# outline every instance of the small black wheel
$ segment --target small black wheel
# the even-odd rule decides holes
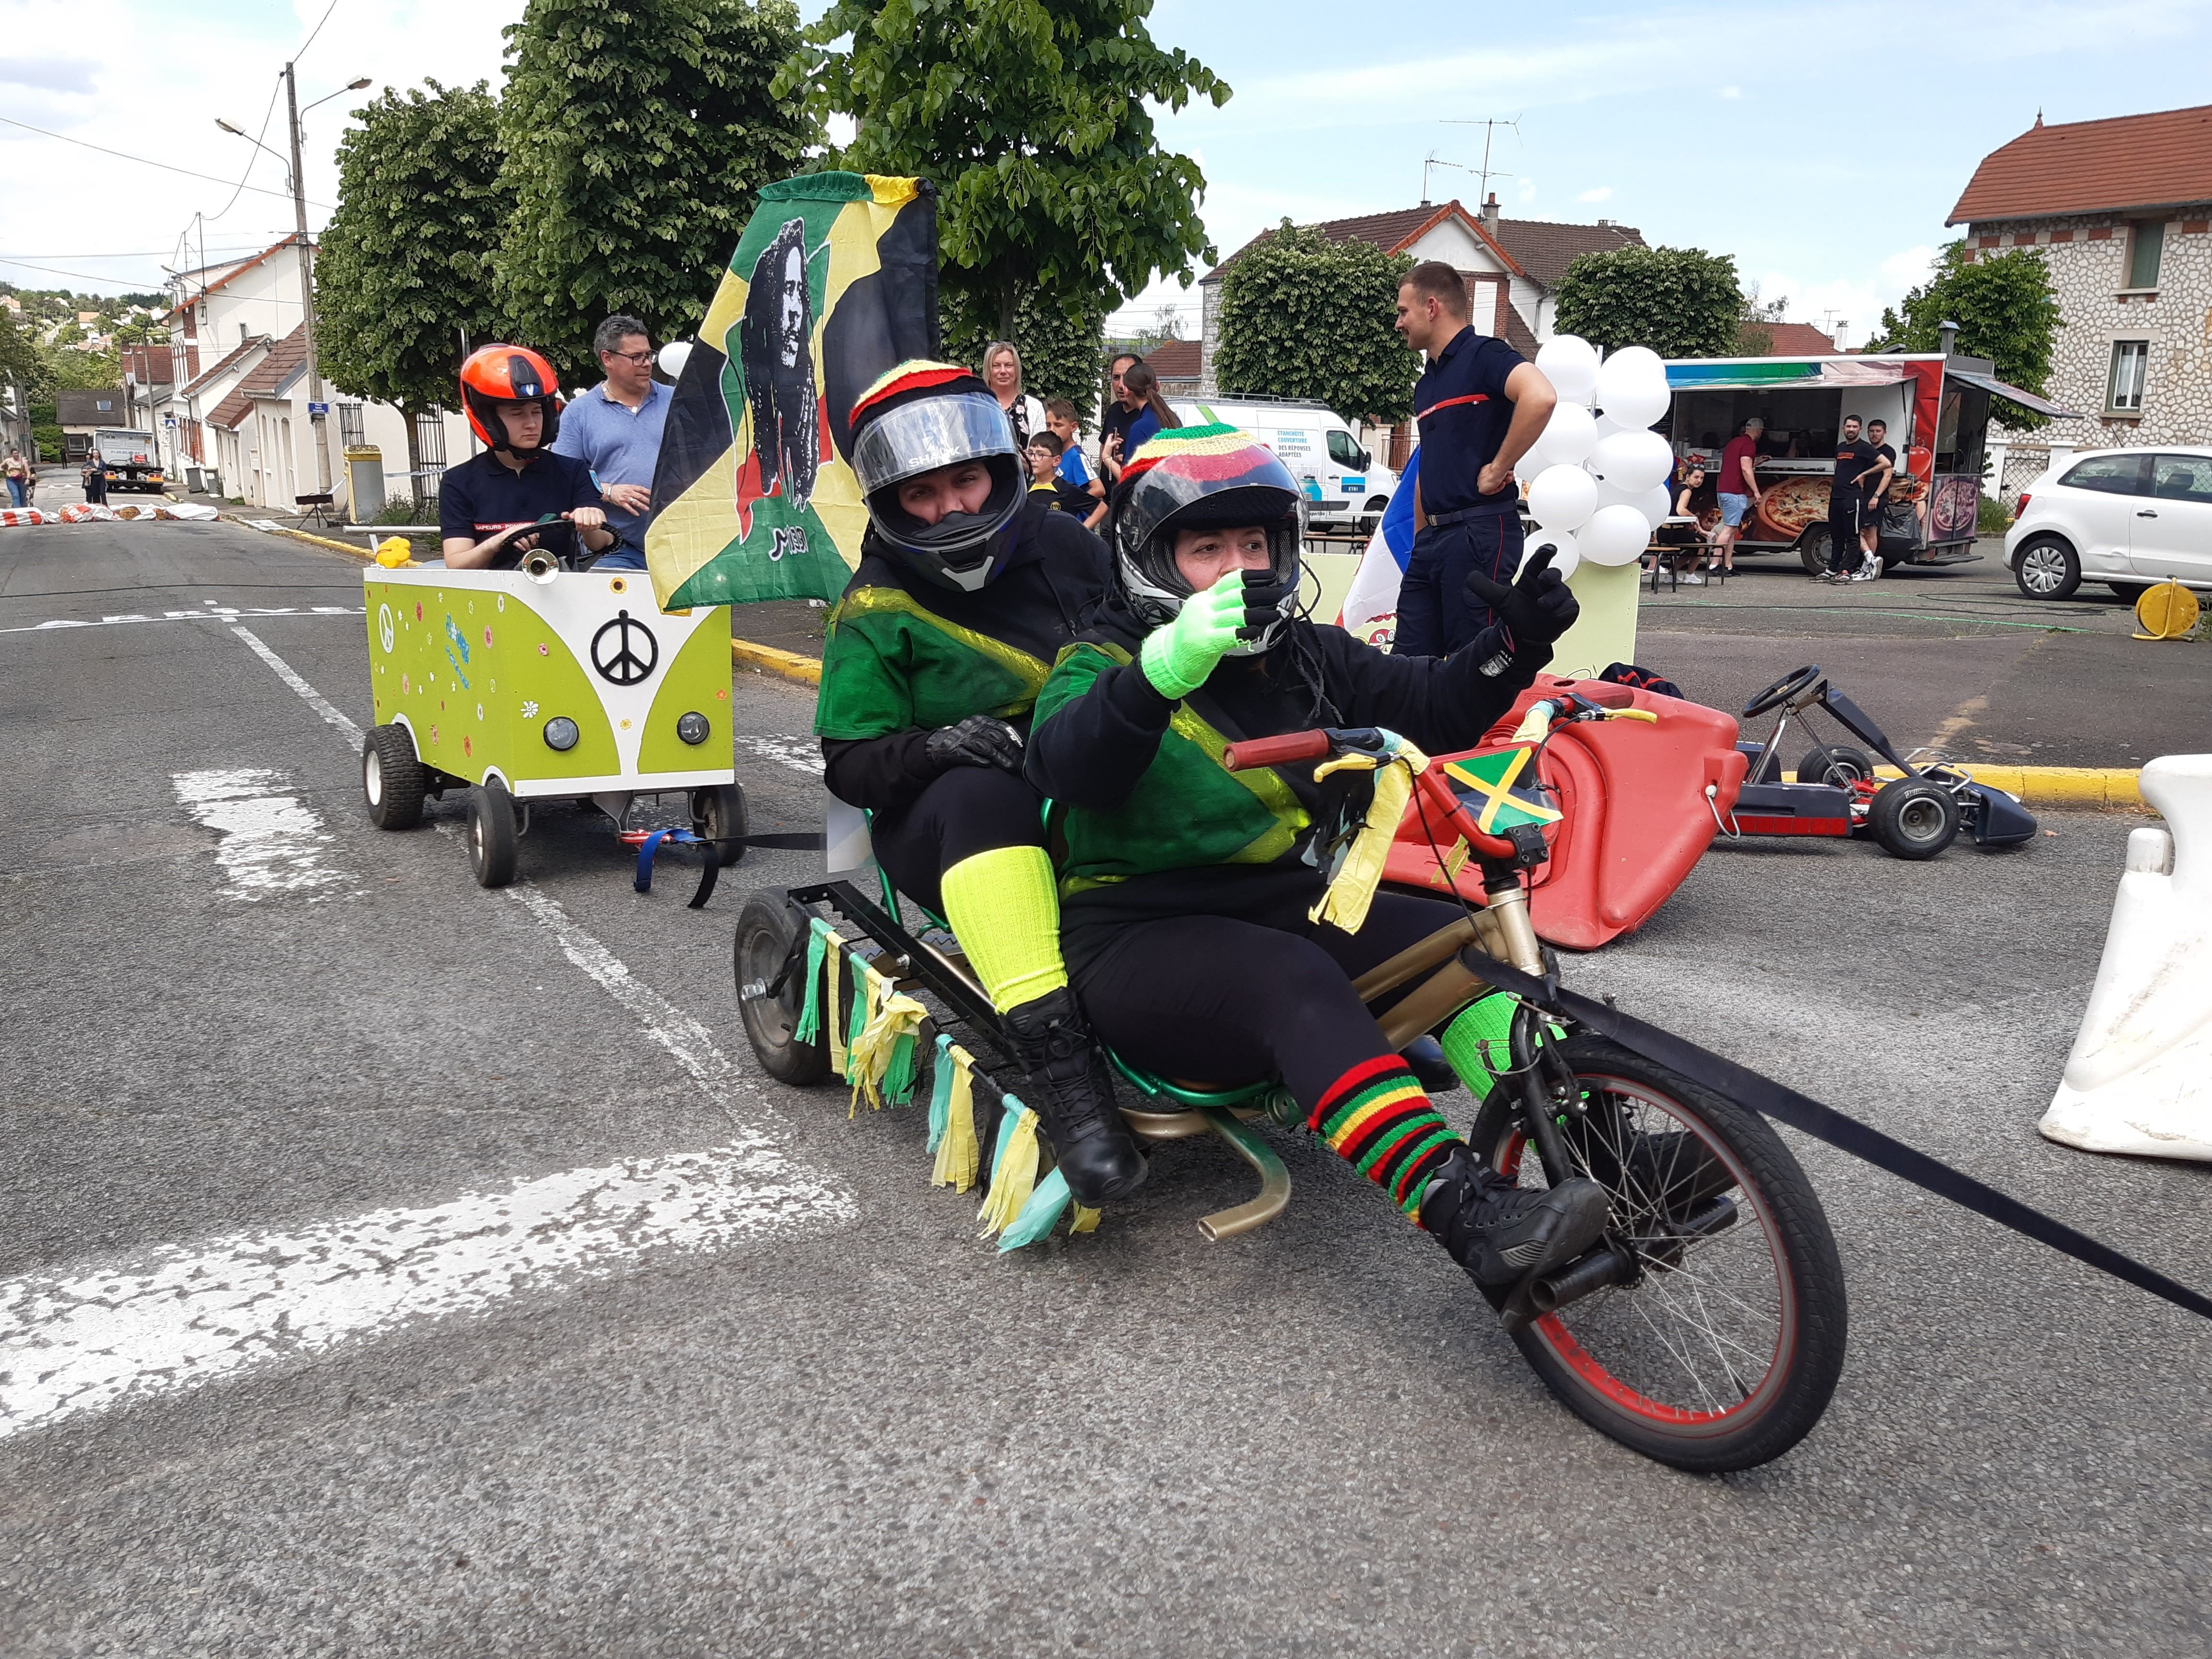
[[[1818,576],[1828,569],[1831,548],[1830,537],[1825,525],[1808,529],[1800,538],[1796,547],[1802,566],[1808,574]]]
[[[1753,696],[1743,708],[1742,718],[1753,718],[1798,696],[1817,682],[1822,671],[1818,664],[1803,666],[1783,677]]]
[[[1884,785],[1875,795],[1869,815],[1869,826],[1877,843],[1895,858],[1917,861],[1935,858],[1952,843],[1960,830],[1960,816],[1957,800],[1947,788],[1924,779],[1899,779]]]
[[[721,867],[727,868],[740,861],[747,850],[741,838],[748,833],[749,817],[746,799],[742,785],[733,783],[694,791],[691,801],[694,830],[704,838],[720,841],[730,837],[720,848]]]
[[[794,1035],[805,996],[805,963],[811,919],[805,910],[788,899],[782,889],[759,890],[749,896],[738,921],[733,947],[733,970],[741,1016],[747,1037],[764,1070],[783,1082],[802,1086],[818,1083],[830,1074],[830,1064],[826,1039],[801,1043]],[[823,1010],[824,1019],[834,1017],[834,1011]],[[773,995],[768,988],[782,981]]]
[[[394,723],[374,726],[365,738],[362,758],[364,795],[371,821],[382,830],[401,830],[415,828],[422,823],[428,780],[406,728]]]
[[[2033,600],[2063,600],[2073,595],[2081,580],[2079,561],[2073,546],[2055,534],[2033,537],[2023,544],[2014,567],[2016,583],[2022,594]]]
[[[1747,1469],[1783,1455],[1807,1434],[1823,1414],[1841,1373],[1847,1340],[1848,1304],[1839,1255],[1820,1201],[1792,1154],[1758,1115],[1609,1041],[1583,1031],[1560,1047],[1583,1097],[1584,1117],[1563,1131],[1576,1173],[1598,1180],[1610,1197],[1607,1248],[1633,1256],[1633,1278],[1608,1285],[1513,1330],[1511,1337],[1553,1395],[1593,1427],[1655,1461],[1697,1473]],[[1547,1184],[1540,1159],[1528,1155],[1508,1083],[1491,1091],[1468,1139],[1479,1157],[1526,1187]]]
[[[489,889],[501,888],[513,881],[516,871],[518,833],[514,802],[505,784],[491,777],[471,792],[468,806],[467,833],[471,866],[479,886]]]
[[[1842,787],[1875,776],[1874,758],[1853,745],[1834,744],[1813,748],[1801,763],[1795,777],[1799,783],[1825,783]]]

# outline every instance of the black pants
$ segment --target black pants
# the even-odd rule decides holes
[[[1842,573],[1856,568],[1861,557],[1859,509],[1862,499],[1858,493],[1832,493],[1828,508],[1829,549],[1828,568],[1832,573]]]
[[[1496,620],[1490,608],[1470,599],[1464,587],[1469,569],[1479,570],[1496,581],[1510,582],[1522,558],[1524,534],[1516,512],[1510,510],[1451,525],[1425,526],[1417,537],[1402,580],[1392,651],[1396,655],[1445,656],[1466,644]]]
[[[1169,1078],[1228,1086],[1278,1074],[1309,1114],[1330,1086],[1358,1064],[1392,1053],[1375,1019],[1352,988],[1355,977],[1455,921],[1462,912],[1453,903],[1383,893],[1376,896],[1365,924],[1356,936],[1322,924],[1297,933],[1224,916],[1189,915],[1133,924],[1075,970],[1075,986],[1096,1034],[1131,1064]],[[1377,1003],[1385,1009],[1411,986]]]
[[[88,504],[106,504],[107,498],[106,481],[103,476],[94,475],[85,482],[84,498]]]
[[[874,851],[898,890],[941,917],[941,872],[975,854],[1007,847],[1044,845],[1042,796],[1021,778],[995,768],[962,766],[951,769],[930,784],[911,805],[896,814],[878,814],[870,826]]]

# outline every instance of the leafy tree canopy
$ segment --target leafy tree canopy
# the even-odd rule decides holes
[[[340,392],[415,410],[458,407],[456,379],[465,337],[472,348],[502,332],[490,264],[513,204],[501,178],[502,151],[496,128],[496,106],[485,82],[451,88],[431,80],[404,94],[392,88],[359,111],[339,149],[340,196],[317,258],[319,363],[322,375]]]
[[[696,330],[763,185],[799,173],[820,129],[799,97],[771,89],[778,70],[800,44],[796,9],[786,0],[529,0],[521,21],[507,27],[509,75],[499,115],[514,214],[497,263],[500,289],[516,331],[583,385],[600,378],[588,343],[599,320],[617,311],[641,318],[658,339]]]
[[[1945,246],[1929,280],[1910,290],[1899,307],[1884,309],[1881,337],[1869,343],[1867,350],[1895,348],[1913,352],[1941,349],[1941,325],[1947,321],[1960,325],[1954,350],[1992,361],[1997,379],[2041,395],[2046,390],[2060,312],[2040,251],[2023,247],[1995,255],[1983,253],[1967,263],[1966,243],[1960,240]],[[2035,429],[2047,423],[2046,418],[1998,398],[1992,410],[2001,422],[2016,430]]]
[[[1413,261],[1358,238],[1335,243],[1319,229],[1296,228],[1287,220],[1239,256],[1223,278],[1214,374],[1226,393],[1317,399],[1345,416],[1390,422],[1409,416],[1420,362],[1393,326],[1398,285]]]
[[[1607,352],[1632,345],[1643,345],[1668,358],[1733,355],[1746,308],[1733,258],[1686,248],[1631,246],[1577,257],[1571,264],[1558,287],[1554,325],[1559,332],[1579,335]]]
[[[44,385],[49,394],[55,390],[100,390],[121,387],[123,380],[119,354],[112,349],[99,351],[86,351],[45,347],[39,351],[46,372]]]
[[[852,116],[856,136],[837,159],[856,171],[928,178],[939,189],[940,291],[961,336],[1018,334],[1020,301],[1036,289],[1074,320],[1111,309],[1163,273],[1188,273],[1192,258],[1212,257],[1196,207],[1205,183],[1196,161],[1160,147],[1147,104],[1179,111],[1194,96],[1224,104],[1230,87],[1187,53],[1158,46],[1146,27],[1150,0],[833,0],[778,79],[778,88],[801,91],[816,114]]]

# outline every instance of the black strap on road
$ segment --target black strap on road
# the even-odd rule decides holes
[[[1662,1066],[1765,1115],[2198,1316],[2212,1320],[2212,1298],[1894,1139],[1817,1101],[1606,1005],[1564,989],[1469,950],[1459,958],[1473,973],[1533,1004],[1562,1014]]]

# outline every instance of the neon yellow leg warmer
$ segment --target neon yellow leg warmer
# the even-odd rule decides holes
[[[1054,881],[1048,856],[1042,848],[1024,846],[992,849],[962,860],[943,873],[940,889],[946,917],[997,1010],[1002,1012],[1066,987],[1068,982],[1058,938],[1059,916]]]

